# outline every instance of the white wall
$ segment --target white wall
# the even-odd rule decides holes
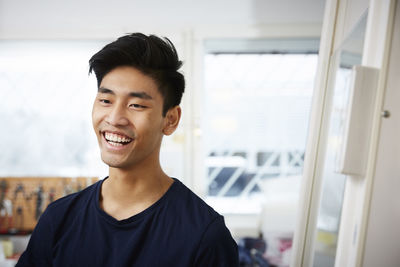
[[[399,192],[400,188],[400,143],[398,139],[400,135],[400,108],[399,104],[400,96],[400,78],[399,74],[400,64],[400,5],[398,1],[397,6],[389,61],[386,92],[383,109],[390,111],[390,117],[382,120],[375,175],[367,230],[363,264],[364,267],[380,266],[391,267],[400,266],[400,196]]]
[[[147,30],[155,32],[167,29],[171,30],[204,27],[212,28],[216,25],[233,25],[237,26],[250,25],[281,24],[306,24],[321,23],[325,0],[283,0],[279,1],[269,0],[205,0],[201,1],[177,0],[167,0],[163,1],[151,0],[144,1],[126,0],[107,1],[103,0],[87,0],[83,1],[75,0],[64,1],[44,0],[0,0],[0,38],[104,38],[117,36],[122,33]]]

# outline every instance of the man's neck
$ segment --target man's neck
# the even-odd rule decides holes
[[[104,181],[101,190],[100,207],[110,215],[119,220],[128,218],[144,210],[149,207],[162,197],[174,181],[164,173],[159,165],[151,169],[144,170],[141,168],[128,170],[110,167],[109,172],[109,178]]]

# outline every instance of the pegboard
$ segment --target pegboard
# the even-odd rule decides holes
[[[78,177],[74,178],[54,177],[0,177],[0,233],[7,234],[26,232],[31,232],[34,228],[38,219],[48,205],[48,204],[57,199],[67,195],[81,190],[98,181],[99,179],[95,177]]]

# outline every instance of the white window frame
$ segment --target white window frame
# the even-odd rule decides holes
[[[186,46],[194,48],[185,56],[193,63],[186,74],[188,91],[186,100],[189,102],[185,107],[191,107],[186,121],[190,122],[186,132],[187,144],[186,154],[191,163],[187,168],[186,177],[190,177],[187,184],[198,194],[203,197],[206,196],[207,190],[205,180],[205,173],[202,142],[200,121],[202,113],[201,106],[201,100],[204,99],[204,67],[203,62],[205,53],[207,52],[204,46],[205,41],[211,39],[227,39],[231,38],[240,39],[249,39],[308,38],[320,38],[321,28],[320,24],[288,24],[283,25],[265,25],[261,27],[252,27],[248,26],[235,28],[235,32],[229,27],[219,27],[199,29],[194,32],[190,31],[185,34],[185,44],[193,44]],[[258,235],[261,221],[261,214],[223,214],[228,226],[233,233]],[[185,112],[189,112],[186,108]]]
[[[318,214],[321,196],[322,179],[320,173],[322,168],[319,163],[324,161],[326,142],[324,138],[328,125],[323,123],[329,115],[326,111],[326,106],[329,101],[329,96],[327,91],[331,63],[331,56],[340,45],[358,18],[357,12],[361,14],[364,8],[369,8],[369,12],[364,47],[362,65],[376,67],[381,67],[384,61],[383,56],[388,41],[387,32],[391,27],[393,19],[393,7],[395,0],[376,0],[351,2],[351,0],[327,0],[326,4],[321,38],[319,62],[317,71],[310,123],[306,157],[304,167],[304,177],[299,204],[302,214],[298,220],[293,243],[293,252],[291,266],[296,266],[308,267],[313,266],[314,244]],[[366,228],[369,211],[369,205],[372,189],[376,152],[379,133],[380,114],[384,90],[384,80],[380,78],[378,84],[377,101],[375,109],[367,172],[361,183],[351,178],[346,181],[346,189],[340,226],[345,231],[340,231],[335,262],[335,266],[362,266]]]

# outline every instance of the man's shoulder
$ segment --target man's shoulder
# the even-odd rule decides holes
[[[174,192],[174,199],[172,204],[174,210],[168,209],[168,216],[169,220],[173,220],[174,224],[162,224],[165,225],[173,225],[168,230],[176,229],[176,237],[173,242],[175,246],[189,251],[193,251],[193,261],[196,262],[196,266],[237,266],[237,246],[225,224],[224,218],[200,197],[182,183],[177,182]]]
[[[175,207],[179,213],[183,214],[188,217],[192,218],[196,218],[197,221],[206,224],[210,223],[217,218],[222,216],[204,201],[204,200],[178,180],[176,180],[176,188],[174,196],[175,201],[174,202]]]

